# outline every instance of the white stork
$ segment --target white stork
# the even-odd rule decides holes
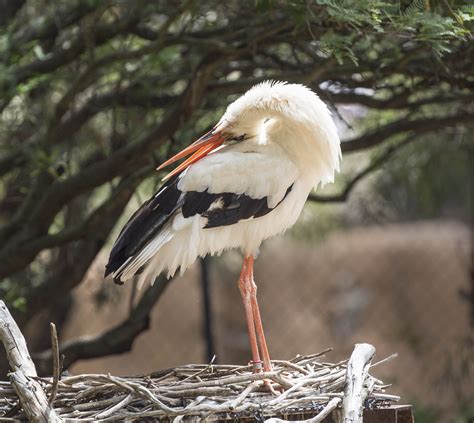
[[[166,182],[155,195],[142,205],[125,226],[114,244],[106,270],[106,276],[112,274],[115,281],[120,283],[138,274],[141,282],[152,281],[164,271],[169,277],[173,276],[179,267],[182,274],[199,257],[218,253],[231,248],[240,248],[244,257],[239,286],[245,309],[254,371],[270,371],[271,363],[263,331],[256,295],[256,286],[253,279],[253,262],[263,240],[284,231],[295,223],[311,190],[316,187],[333,181],[341,157],[340,140],[329,110],[316,94],[303,85],[280,82],[265,82],[255,86],[231,104],[213,129],[181,152],[162,164],[158,170],[190,154],[195,153],[164,178]]]

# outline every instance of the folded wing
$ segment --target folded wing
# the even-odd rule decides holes
[[[206,229],[232,225],[236,225],[242,221],[259,218],[269,213],[279,205],[291,190],[298,173],[292,162],[278,154],[265,151],[264,156],[258,148],[251,151],[222,150],[206,157],[193,165],[185,171],[166,182],[155,195],[142,205],[125,226],[113,246],[105,274],[113,274],[114,280],[119,283],[133,275],[139,273],[152,257],[159,253],[160,248],[173,239],[180,227],[187,226],[173,224],[174,221],[189,222],[194,218],[199,217],[201,236],[205,236]]]

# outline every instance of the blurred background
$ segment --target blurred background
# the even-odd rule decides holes
[[[328,362],[347,358],[356,342],[370,342],[376,346],[378,360],[396,352],[399,358],[373,370],[375,375],[394,385],[390,390],[415,407],[416,422],[469,422],[474,418],[474,270],[473,266],[474,94],[472,25],[474,10],[468,1],[438,0],[377,1],[321,0],[219,2],[215,1],[0,0],[0,293],[25,334],[34,359],[43,375],[51,371],[49,321],[57,323],[65,367],[72,373],[91,372],[138,374],[186,363],[209,361],[215,353],[217,362],[246,364],[250,355],[237,281],[243,259],[237,250],[198,262],[182,276],[138,290],[133,282],[120,287],[102,278],[110,247],[127,218],[161,185],[156,166],[214,124],[231,101],[266,78],[307,84],[330,106],[343,140],[343,168],[335,184],[312,194],[297,224],[283,236],[265,242],[255,267],[263,320],[272,357],[285,359],[330,348]],[[0,376],[5,379],[8,365],[0,352]]]

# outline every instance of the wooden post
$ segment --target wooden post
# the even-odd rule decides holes
[[[12,371],[9,375],[10,380],[19,398],[22,407],[29,421],[35,423],[62,422],[63,420],[58,417],[52,406],[49,405],[47,397],[40,384],[34,379],[37,375],[36,369],[28,351],[24,337],[3,301],[0,300],[0,339],[4,346],[6,351],[8,360]]]

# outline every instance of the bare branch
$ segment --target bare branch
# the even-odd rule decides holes
[[[379,169],[385,163],[393,157],[395,153],[399,151],[402,148],[414,141],[417,137],[415,134],[407,137],[402,141],[389,147],[382,153],[370,162],[368,166],[367,166],[353,177],[346,185],[341,193],[333,195],[325,195],[309,194],[308,200],[316,202],[327,203],[342,202],[346,201],[354,188],[360,181],[371,173]]]
[[[60,4],[50,8],[46,14],[22,27],[12,35],[11,44],[12,49],[18,48],[21,44],[25,44],[35,40],[45,40],[53,38],[62,30],[75,23],[89,13],[95,10],[97,6],[92,2],[81,0],[69,1],[66,7]]]
[[[139,179],[137,179],[129,184],[124,184],[123,189],[114,191],[110,199],[103,204],[100,212],[94,213],[89,222],[94,222],[93,230],[86,232],[77,243],[68,245],[66,250],[69,261],[59,261],[54,270],[49,272],[46,279],[32,287],[25,293],[25,298],[28,305],[26,313],[18,314],[17,319],[20,323],[24,323],[46,307],[52,307],[63,299],[65,295],[81,282],[90,265],[106,241],[117,220],[122,213],[124,208],[133,194]],[[36,254],[39,250],[32,252]]]
[[[130,350],[134,341],[138,335],[149,328],[150,313],[156,303],[163,293],[169,282],[165,277],[159,277],[152,286],[147,289],[136,306],[125,321],[102,334],[94,337],[77,339],[66,342],[60,347],[60,353],[65,355],[64,364],[64,368],[67,368],[76,361],[81,359],[101,357],[108,355],[122,353]],[[34,359],[39,369],[40,373],[47,374],[51,372],[51,361],[53,353],[50,349],[38,354],[33,354]]]
[[[18,396],[23,409],[30,422],[39,423],[58,423],[64,421],[58,417],[53,408],[49,405],[45,394],[41,386],[37,381],[30,377],[27,377],[22,371],[17,371],[10,374],[10,381]]]
[[[132,172],[149,163],[150,159],[149,154],[168,139],[186,119],[190,118],[202,99],[207,82],[217,67],[226,58],[210,52],[203,60],[197,68],[179,102],[163,121],[145,135],[138,141],[122,148],[106,159],[92,164],[80,172],[65,180],[50,182],[46,191],[38,190],[37,197],[30,215],[29,226],[25,226],[22,231],[1,250],[0,257],[8,257],[8,260],[3,260],[0,266],[0,277],[5,276],[19,270],[27,264],[31,258],[17,254],[18,248],[28,242],[32,231],[37,235],[46,232],[52,220],[65,204],[74,198],[126,172]],[[271,35],[272,31],[262,31]],[[28,202],[33,203],[32,195]],[[37,183],[41,183],[41,178],[38,178]],[[15,221],[11,224],[15,225]]]
[[[41,423],[56,422],[62,422],[48,402],[45,394],[40,384],[33,378],[37,376],[36,369],[30,357],[24,337],[3,301],[0,300],[0,340],[4,345],[10,366],[13,371],[9,376],[13,387],[18,395],[21,404],[26,416],[33,422]]]
[[[3,344],[6,352],[8,361],[12,370],[13,371],[20,370],[27,375],[36,376],[36,368],[30,356],[27,348],[25,339],[10,313],[4,302],[0,299],[0,340]]]
[[[71,62],[79,57],[88,47],[92,42],[94,46],[102,45],[118,34],[126,31],[138,23],[137,10],[137,4],[127,10],[129,11],[123,13],[125,17],[112,23],[86,29],[87,33],[81,32],[70,43],[66,43],[56,49],[43,58],[35,60],[29,63],[11,67],[9,71],[16,86],[27,81],[31,77],[41,74],[45,74],[54,71],[60,67]],[[0,103],[0,112],[10,102],[13,93],[8,93]]]
[[[375,99],[373,95],[367,95],[351,93],[328,93],[328,98],[330,98],[331,102],[341,104],[359,104],[368,107],[380,110],[397,109],[410,109],[415,110],[422,106],[433,104],[443,104],[459,102],[460,103],[466,103],[474,101],[474,94],[461,95],[463,94],[454,95],[447,93],[413,101],[408,101],[408,97],[414,93],[411,91],[401,96],[394,96],[385,100]]]
[[[23,6],[26,0],[0,0],[0,6],[2,10],[2,14],[0,16],[0,27],[6,25],[15,15]]]
[[[19,84],[24,82],[29,78],[36,75],[50,72],[72,61],[85,51],[88,46],[88,41],[85,34],[79,34],[75,40],[73,40],[67,48],[61,47],[54,51],[48,56],[42,59],[36,60],[25,65],[18,66],[12,70],[16,77],[16,83]],[[111,38],[120,33],[125,31],[137,22],[136,14],[132,13],[126,13],[123,19],[113,23],[92,28],[87,29],[92,30],[92,34],[86,34],[92,37],[91,41],[96,46],[103,44]]]
[[[347,365],[347,371],[345,379],[345,383],[344,398],[342,402],[343,418],[343,423],[363,423],[363,417],[364,401],[372,392],[376,381],[368,374],[371,362],[374,356],[376,351],[374,346],[370,344],[356,344],[349,361]]]
[[[342,143],[341,147],[343,152],[350,152],[364,150],[373,147],[386,141],[396,135],[411,132],[420,135],[430,132],[437,129],[443,129],[447,127],[451,127],[466,123],[472,122],[474,118],[474,114],[462,112],[458,114],[447,116],[434,116],[427,118],[420,118],[412,120],[408,120],[403,118],[355,138]]]
[[[54,323],[50,323],[51,340],[51,344],[52,344],[51,348],[53,359],[53,381],[50,394],[48,401],[49,404],[53,404],[55,400],[57,393],[59,380],[61,372],[60,366],[59,345],[56,327]]]

